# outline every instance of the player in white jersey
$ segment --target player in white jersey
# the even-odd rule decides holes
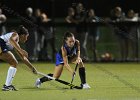
[[[4,35],[1,35],[0,38],[0,59],[4,60],[5,61],[10,64],[10,66],[8,70],[6,81],[4,85],[3,86],[2,90],[5,91],[18,90],[12,85],[12,81],[16,73],[17,69],[18,62],[15,57],[11,51],[11,50],[15,49],[16,52],[25,64],[31,69],[34,74],[37,74],[37,70],[35,68],[30,62],[27,58],[28,58],[28,53],[20,47],[19,42],[24,43],[26,42],[29,35],[28,31],[25,27],[21,25],[19,28],[19,32],[11,32]]]

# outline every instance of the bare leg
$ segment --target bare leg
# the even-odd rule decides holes
[[[60,66],[55,66],[54,73],[55,74],[48,74],[49,76],[53,76],[55,78],[59,78],[61,74],[63,69],[63,65],[58,65]],[[50,79],[46,77],[43,77],[39,79],[41,83],[48,81],[50,81]]]
[[[56,66],[54,72],[53,77],[55,78],[59,78],[61,74],[63,69],[63,65],[58,65],[60,66]]]
[[[17,67],[17,63],[18,63],[14,55],[9,51],[8,52],[0,54],[0,59],[1,59],[9,63],[10,65],[9,69],[8,70],[7,76],[5,84],[3,88],[3,90],[11,90],[5,87],[7,86],[11,86],[12,84],[12,82],[17,70],[16,67]]]
[[[6,53],[4,53],[0,54],[0,59],[1,59],[9,63],[11,67],[12,66],[16,68],[18,63],[18,62],[13,54],[9,51]]]

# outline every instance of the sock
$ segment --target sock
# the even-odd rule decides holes
[[[40,81],[41,83],[52,80],[50,79],[49,78],[44,76],[45,77],[40,78]],[[51,74],[47,74],[47,75],[52,77],[54,75],[50,73]]]
[[[85,69],[86,68],[83,67],[79,68],[79,74],[81,81],[82,84],[85,84],[86,82],[86,74]]]
[[[17,69],[14,67],[10,66],[8,70],[7,76],[5,84],[7,86],[11,85],[14,77],[16,73]]]

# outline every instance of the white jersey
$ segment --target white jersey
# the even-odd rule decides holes
[[[0,36],[0,38],[4,40],[6,42],[6,46],[7,45],[9,50],[12,50],[13,48],[13,47],[10,43],[10,41],[9,43],[10,38],[14,32],[11,32]]]

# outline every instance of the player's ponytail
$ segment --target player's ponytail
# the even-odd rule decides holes
[[[19,30],[18,34],[21,35],[26,34],[24,35],[29,34],[28,30],[22,25],[21,25],[19,26]]]

